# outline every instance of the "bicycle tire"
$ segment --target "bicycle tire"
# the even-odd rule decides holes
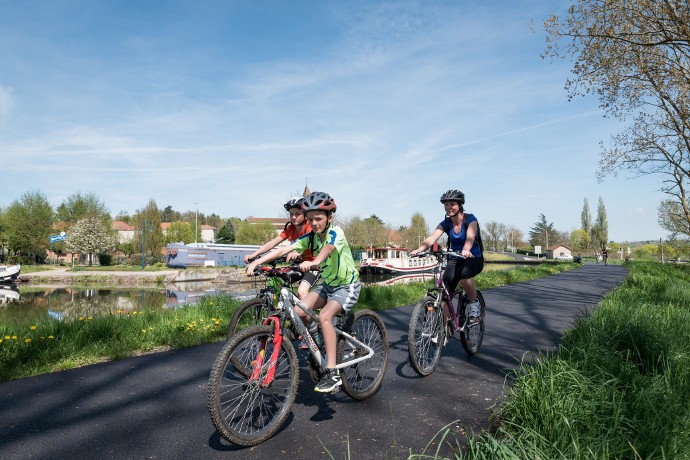
[[[226,334],[228,341],[238,332],[248,327],[261,324],[261,322],[267,315],[272,306],[271,300],[267,294],[242,302],[238,308],[234,313],[229,323]]]
[[[440,307],[435,304],[435,299],[431,296],[427,295],[416,305],[411,316],[408,332],[408,353],[411,364],[416,373],[423,377],[427,376],[433,372],[437,366],[440,359],[443,345],[446,339],[446,329],[443,325],[443,313]]]
[[[223,438],[237,445],[250,446],[258,444],[268,439],[278,431],[288,417],[298,389],[298,360],[291,341],[283,340],[279,350],[274,350],[272,342],[273,330],[270,326],[254,326],[241,331],[225,344],[215,361],[209,377],[207,393],[207,404],[214,426]],[[248,376],[232,363],[237,360],[244,360],[247,367],[256,366],[255,358],[261,350],[265,355],[257,381],[250,382]],[[267,388],[262,388],[261,384],[271,363],[271,358],[275,352],[279,353],[273,382]]]
[[[366,309],[357,311],[348,332],[360,341],[374,350],[374,355],[368,359],[344,368],[340,369],[343,390],[349,396],[356,400],[364,400],[373,395],[380,387],[384,378],[388,363],[389,347],[387,332],[384,323],[375,312]],[[336,354],[337,362],[341,363],[352,356],[365,355],[365,351],[349,343],[345,337],[341,335],[338,339]]]
[[[480,349],[483,339],[485,324],[485,302],[483,296],[479,290],[477,290],[477,298],[480,303],[480,314],[479,321],[473,324],[468,324],[460,334],[461,343],[464,350],[470,355],[476,354]],[[465,310],[464,317],[467,318],[469,314],[469,310],[468,303],[465,303]]]

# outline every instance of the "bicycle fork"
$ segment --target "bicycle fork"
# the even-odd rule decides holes
[[[263,324],[272,326],[274,330],[272,343],[273,347],[268,368],[265,377],[259,385],[263,388],[269,387],[274,380],[275,376],[276,367],[282,345],[283,337],[280,330],[280,322],[278,317],[270,316],[264,320]],[[253,363],[254,369],[248,382],[258,382],[261,378],[261,372],[265,358],[266,348],[271,345],[266,342],[270,339],[267,337],[262,339],[259,351]]]

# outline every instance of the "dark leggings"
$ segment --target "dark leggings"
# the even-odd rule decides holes
[[[443,275],[443,280],[449,291],[451,294],[455,290],[460,280],[472,278],[482,272],[484,263],[483,258],[470,258],[468,259],[451,259],[449,260]]]

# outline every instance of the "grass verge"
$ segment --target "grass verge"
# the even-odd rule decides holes
[[[469,440],[465,459],[514,459],[531,458],[554,459],[669,459],[690,458],[690,292],[690,267],[637,262],[628,265],[630,275],[621,286],[608,295],[591,315],[579,319],[572,330],[566,333],[556,355],[539,357],[533,364],[523,366],[515,375],[515,382],[508,392],[506,400],[494,413],[498,431]]]
[[[116,359],[120,359],[145,352],[173,348],[181,348],[224,339],[228,322],[239,303],[231,297],[226,295],[205,297],[196,305],[173,310],[120,311],[100,316],[83,316],[60,321],[52,319],[27,325],[0,325],[0,381],[4,381]],[[371,286],[363,288],[358,304],[359,308],[382,310],[417,302],[424,294],[429,285],[419,284],[388,286]],[[521,268],[503,272],[494,271],[482,273],[477,278],[478,286],[482,289],[546,276],[576,267],[574,263]]]

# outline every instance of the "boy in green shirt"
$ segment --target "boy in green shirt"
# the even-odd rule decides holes
[[[343,383],[336,368],[336,335],[332,319],[343,310],[347,313],[356,304],[361,288],[359,277],[349,246],[342,229],[332,225],[333,214],[336,210],[336,203],[327,193],[315,192],[304,198],[302,207],[313,230],[293,242],[291,246],[274,251],[249,264],[246,272],[251,275],[257,265],[277,259],[294,250],[301,254],[310,249],[315,257],[313,261],[305,261],[300,264],[300,270],[306,272],[314,265],[319,265],[322,271],[322,284],[316,286],[302,302],[309,308],[315,310],[320,309],[319,318],[326,348],[327,371],[314,389],[318,392],[332,392]],[[299,309],[296,310],[304,322],[308,316]]]

